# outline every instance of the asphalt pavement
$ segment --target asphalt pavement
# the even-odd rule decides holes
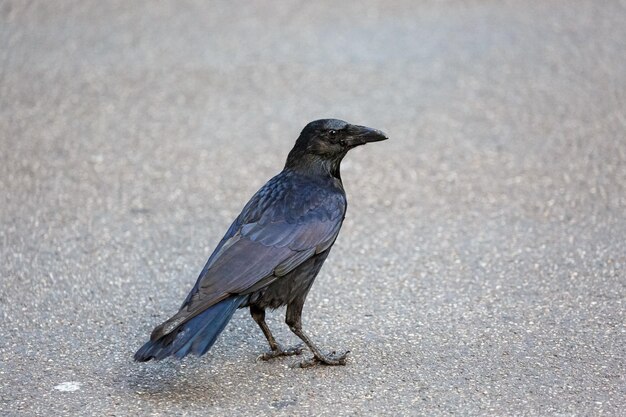
[[[286,415],[346,416],[353,415],[623,416],[626,405],[626,9],[625,1],[365,1],[361,2],[43,1],[4,0],[0,10],[0,416]],[[209,355],[140,365],[131,359],[154,327],[176,311],[211,251],[252,193],[280,169],[295,139],[306,122],[328,116],[385,130],[391,140],[354,150],[344,161],[342,174],[349,201],[348,214],[340,237],[311,291],[303,314],[305,328],[325,349],[350,349],[348,366],[291,369],[292,357],[257,363],[267,343],[247,311],[239,310]],[[271,314],[269,324],[283,345],[298,342],[283,323],[284,309]]]

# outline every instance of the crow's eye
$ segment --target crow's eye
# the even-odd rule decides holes
[[[330,130],[329,133],[330,136],[332,137],[336,136],[337,132],[336,130]]]

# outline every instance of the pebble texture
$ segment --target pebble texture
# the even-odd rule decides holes
[[[623,415],[626,405],[626,5],[625,1],[447,1],[275,2],[263,5],[241,1],[1,1],[0,10],[0,415],[258,415],[499,415]],[[298,133],[309,120],[331,116],[384,130],[392,139],[353,151],[342,164],[349,204],[345,226],[310,295],[304,313],[305,327],[323,347],[352,350],[349,365],[339,368],[289,369],[292,358],[255,362],[267,343],[246,311],[239,311],[211,352],[200,359],[138,364],[131,357],[156,325],[176,311],[215,244],[253,192],[280,169]],[[283,344],[295,343],[279,310],[268,322]]]

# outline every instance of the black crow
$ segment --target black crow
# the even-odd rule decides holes
[[[329,365],[345,365],[347,352],[323,353],[302,330],[301,313],[308,292],[337,237],[346,213],[347,202],[340,174],[340,163],[349,150],[363,144],[388,139],[381,131],[332,119],[324,119],[309,123],[302,131],[288,157],[283,171],[266,183],[248,202],[211,255],[199,276],[195,285],[176,314],[153,330],[150,339],[134,356],[136,361],[159,360],[172,355],[180,359],[191,353],[202,355],[208,351],[238,308],[249,307],[253,319],[257,322],[269,343],[271,350],[259,358],[267,360],[274,357],[299,354],[303,350],[300,346],[285,350],[277,343],[265,321],[265,308],[275,309],[287,305],[286,324],[311,350],[313,357],[298,364],[304,367],[319,363]]]

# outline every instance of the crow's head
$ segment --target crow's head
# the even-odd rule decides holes
[[[333,119],[322,119],[311,122],[305,126],[288,157],[286,167],[293,168],[315,169],[317,167],[321,167],[337,176],[339,172],[339,165],[342,159],[350,149],[371,142],[385,140],[389,138],[381,131],[363,126],[353,125],[341,120]]]

